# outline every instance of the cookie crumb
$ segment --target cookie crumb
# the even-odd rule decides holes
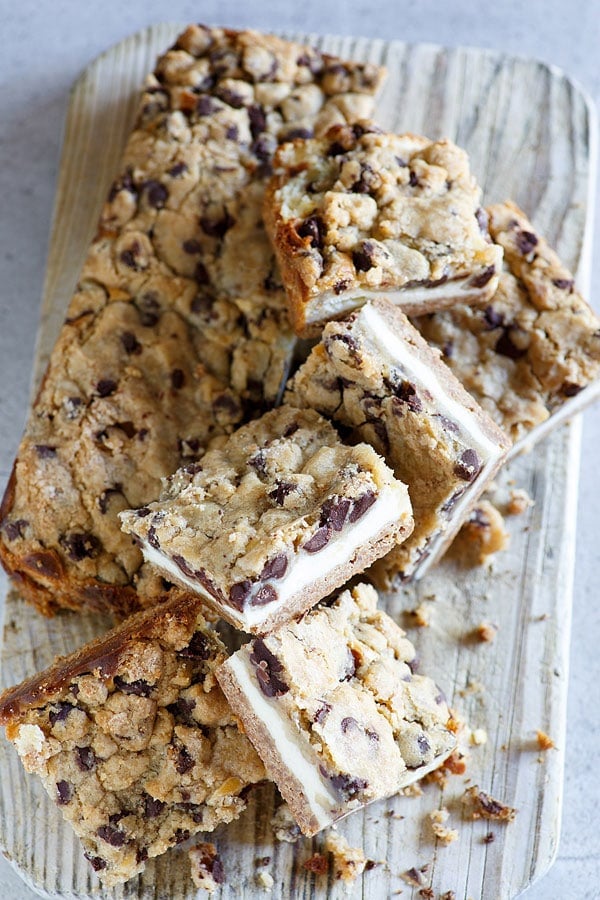
[[[274,880],[270,873],[266,871],[258,872],[255,878],[256,882],[258,886],[267,892],[271,892],[274,885]]]
[[[301,838],[301,830],[292,815],[287,804],[283,802],[276,811],[271,820],[271,825],[275,839],[280,842],[295,843]]]
[[[430,623],[430,616],[429,611],[422,602],[413,610],[409,610],[406,614],[409,624],[414,627],[429,627]]]
[[[413,867],[400,874],[400,877],[407,883],[412,886],[417,887],[423,886],[425,878],[424,877],[429,867],[427,864],[419,869]]]
[[[408,785],[399,791],[398,790],[398,795],[406,797],[420,797],[423,792],[421,787],[418,782],[413,782],[412,784]]]
[[[196,888],[203,889],[211,893],[225,883],[224,870],[215,844],[202,842],[196,845],[187,852],[190,862],[192,880]]]
[[[326,855],[319,853],[315,853],[310,857],[304,861],[303,866],[306,870],[314,873],[317,875],[326,875],[329,869],[329,863]]]
[[[432,829],[437,839],[443,844],[449,844],[457,840],[459,835],[457,830],[448,828],[445,824],[449,817],[449,812],[446,807],[441,807],[440,809],[432,811],[429,815]]]
[[[494,842],[495,838],[495,836],[493,832],[487,832],[485,836],[483,837],[482,841],[486,844],[490,844]]]
[[[452,556],[468,567],[472,567],[485,564],[490,556],[506,548],[509,541],[509,535],[504,525],[504,520],[498,509],[490,502],[482,499],[471,512],[467,520],[460,530],[452,545]]]
[[[471,819],[476,819],[483,818],[507,823],[513,821],[516,815],[517,810],[502,803],[480,789],[475,785],[465,790],[460,801],[467,807]]]
[[[536,731],[537,744],[540,750],[545,751],[552,749],[556,749],[556,745],[550,736],[541,730]]]
[[[345,838],[331,831],[326,837],[324,847],[332,856],[334,878],[348,883],[353,881],[365,871],[368,860],[361,848],[351,847]]]
[[[439,895],[439,900],[456,900],[456,895],[454,891],[450,890]]]
[[[485,642],[489,643],[495,640],[498,630],[497,626],[491,623],[486,622],[482,622],[475,628],[473,633],[475,638],[481,642]]]
[[[484,729],[480,728],[472,731],[470,737],[470,743],[476,746],[480,746],[486,744],[488,738],[487,733]]]
[[[510,490],[509,499],[505,509],[508,515],[521,515],[529,508],[535,505],[535,501],[530,497],[526,490],[519,488],[515,488]]]

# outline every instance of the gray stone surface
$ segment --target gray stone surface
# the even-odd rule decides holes
[[[112,0],[18,0],[0,0],[0,259],[0,487],[5,483],[24,420],[61,140],[61,130],[71,84],[83,68],[100,52],[136,30],[157,21],[203,21],[234,26],[355,34],[390,39],[481,46],[539,58],[561,67],[581,84],[597,103],[600,98],[600,14],[597,0],[582,0],[575,6],[560,0],[500,0],[473,5],[465,0],[407,0],[402,5],[396,0],[332,0],[326,5],[318,0],[286,5],[279,0],[264,0],[252,6],[239,0],[207,0],[202,4],[172,0],[167,4],[154,0],[131,0],[126,4]],[[600,407],[586,412],[583,435],[572,639],[563,829],[557,861],[549,874],[527,892],[527,900],[592,900],[600,898],[600,830],[597,826],[600,795],[597,761],[600,733],[598,686],[600,682],[600,605],[597,600],[600,571],[600,484],[597,477],[597,449],[600,444]],[[18,900],[35,897],[4,860],[0,860],[0,897]],[[594,264],[593,285],[600,282],[600,255]],[[592,298],[600,308],[600,297]]]

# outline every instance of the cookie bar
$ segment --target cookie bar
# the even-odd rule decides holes
[[[508,439],[482,411],[401,312],[385,298],[369,302],[342,321],[329,323],[324,329],[322,339],[288,385],[286,401],[299,406],[308,406],[352,429],[355,437],[373,445],[400,479],[408,485],[415,522],[413,534],[377,565],[378,583],[387,584],[396,572],[403,578],[421,575],[441,554],[459,528],[468,507],[473,504],[501,464],[509,445]]]
[[[415,315],[462,302],[483,304],[496,290],[503,250],[491,242],[480,206],[481,191],[469,170],[467,153],[448,140],[436,141],[410,134],[386,134],[368,122],[333,126],[323,138],[284,144],[274,158],[274,175],[266,188],[264,212],[266,227],[275,249],[287,294],[292,322],[299,335],[317,334],[325,321],[341,317],[367,300],[383,293],[408,313]]]
[[[158,497],[161,479],[200,456],[210,439],[279,401],[296,343],[286,312],[285,298],[262,221],[263,187],[278,143],[299,134],[312,135],[340,122],[370,114],[383,71],[370,63],[347,62],[275,37],[193,25],[186,29],[146,81],[137,119],[112,186],[41,389],[34,404],[0,511],[0,558],[21,594],[48,615],[63,607],[80,610],[108,610],[120,616],[154,603],[166,586],[119,527],[117,512]]]
[[[488,209],[491,236],[504,248],[505,264],[497,291],[485,309],[461,307],[416,319],[417,326],[427,340],[442,351],[445,361],[475,399],[515,442],[513,453],[534,442],[597,395],[593,382],[600,374],[600,320],[578,292],[572,275],[518,207],[513,202],[504,202]]]
[[[147,859],[158,855],[197,832],[209,831],[238,817],[245,807],[244,790],[264,778],[264,769],[249,740],[241,734],[215,678],[215,669],[226,658],[225,647],[203,619],[198,602],[188,597],[174,597],[157,610],[144,611],[72,655],[58,659],[52,667],[0,696],[0,718],[27,771],[39,775],[45,788],[82,841],[86,857],[106,886],[122,882],[143,870]]]
[[[238,429],[222,446],[209,450],[199,463],[185,467],[166,480],[162,499],[140,509],[120,513],[122,528],[140,542],[144,556],[170,579],[199,594],[233,625],[254,633],[264,633],[305,610],[380,557],[411,532],[412,524],[411,508],[406,486],[395,479],[381,458],[366,444],[349,447],[341,443],[333,426],[313,411],[283,406]]]
[[[341,594],[334,602],[317,606],[301,619],[245,646],[221,665],[216,676],[233,708],[304,833],[309,836],[368,803],[390,796],[442,764],[455,746],[454,736],[445,728],[450,715],[444,697],[431,679],[415,672],[415,649],[392,619],[377,609],[377,594],[371,586],[362,584]]]

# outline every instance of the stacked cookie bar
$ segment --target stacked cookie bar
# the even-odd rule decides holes
[[[519,209],[509,202],[485,211],[465,153],[450,141],[384,133],[368,119],[383,73],[377,67],[335,59],[272,36],[191,26],[160,60],[146,84],[140,111],[24,436],[0,513],[0,558],[23,595],[43,613],[105,609],[126,620],[102,638],[1,696],[0,719],[28,771],[35,772],[81,838],[92,866],[107,886],[140,873],[147,859],[241,814],[250,787],[267,776],[276,783],[305,835],[311,835],[357,809],[396,792],[442,764],[455,747],[447,703],[432,679],[417,672],[415,649],[378,604],[372,585],[344,583],[363,572],[380,587],[422,575],[438,559],[517,440],[557,422],[598,375],[600,323],[575,289],[573,279]],[[239,651],[230,654],[213,627],[218,616],[253,636]]]

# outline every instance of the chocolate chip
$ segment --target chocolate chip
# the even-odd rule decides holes
[[[75,747],[75,761],[78,767],[82,771],[93,771],[96,767],[96,757],[92,748],[88,746],[89,747]]]
[[[231,125],[227,127],[225,135],[228,140],[237,141],[239,136],[239,128],[235,125]]]
[[[250,129],[253,140],[256,140],[260,134],[266,130],[267,125],[266,116],[263,107],[258,104],[254,104],[248,107],[248,113]]]
[[[166,707],[169,713],[173,716],[177,723],[182,723],[188,726],[197,726],[197,723],[193,716],[193,712],[195,708],[195,702],[180,697],[178,700]]]
[[[206,216],[200,217],[199,222],[202,229],[207,235],[218,239],[222,239],[227,231],[235,224],[235,218],[234,220],[226,210],[221,219],[212,219]]]
[[[147,536],[148,544],[155,549],[160,549],[160,543],[156,531],[155,527],[151,525],[148,530]]]
[[[454,349],[454,343],[451,339],[443,344],[442,348],[442,353],[444,357],[448,359],[453,357]]]
[[[481,464],[477,454],[474,449],[468,449],[462,453],[453,470],[455,475],[465,481],[472,481],[479,472],[481,468]]]
[[[535,247],[538,243],[538,237],[532,232],[522,230],[517,233],[516,239],[517,247],[523,255],[528,255]]]
[[[143,508],[139,508],[136,512],[136,515],[141,518],[144,518],[148,516],[151,512],[150,508],[146,507],[141,507]]]
[[[394,395],[400,400],[407,405],[411,411],[417,413],[421,411],[423,407],[422,402],[417,392],[415,385],[408,381],[403,380],[394,387]]]
[[[520,348],[512,341],[510,329],[505,329],[495,345],[495,352],[499,354],[514,360],[520,359],[527,354],[528,347]]]
[[[196,632],[191,639],[188,645],[177,652],[178,657],[200,660],[208,660],[211,654],[211,649],[209,641],[206,636],[200,632]]]
[[[313,719],[314,723],[318,724],[322,724],[331,710],[331,704],[323,701],[322,704],[316,712]]]
[[[116,847],[120,847],[124,845],[126,841],[126,837],[125,833],[111,825],[103,825],[98,828],[96,833],[99,837],[110,845]]]
[[[262,450],[258,450],[253,456],[248,459],[248,465],[252,467],[259,475],[265,476],[267,471],[266,468],[266,458],[264,453]]]
[[[332,532],[329,527],[324,526],[318,528],[313,535],[301,548],[310,553],[320,552],[328,543]]]
[[[121,429],[125,434],[127,438],[131,439],[137,434],[137,430],[133,422],[129,421],[125,421],[123,422],[116,422],[114,427]]]
[[[200,262],[198,262],[195,268],[194,273],[194,279],[197,284],[201,286],[206,285],[210,283],[210,278],[207,270],[205,266]]]
[[[418,178],[416,174],[413,170],[411,170],[409,176],[409,183],[411,187],[415,187],[418,186],[419,182]]]
[[[441,414],[435,414],[438,419],[445,430],[450,432],[454,434],[459,434],[460,430],[458,424],[452,420],[445,416]]]
[[[100,511],[103,515],[107,513],[108,508],[111,497],[115,495],[122,495],[122,486],[119,484],[112,488],[108,488],[98,497],[98,506]]]
[[[572,397],[578,394],[582,389],[583,391],[583,386],[572,382],[567,381],[563,383],[561,390],[564,396],[568,397]]]
[[[154,798],[148,794],[144,794],[144,814],[146,818],[150,819],[158,817],[166,807],[166,803]]]
[[[100,397],[105,397],[109,396],[114,393],[117,388],[117,382],[111,379],[102,379],[96,384],[96,389]]]
[[[190,835],[190,831],[186,829],[177,828],[174,834],[174,840],[175,844],[179,844],[189,839]]]
[[[346,148],[338,141],[333,141],[330,145],[327,151],[327,157],[335,157],[343,154],[346,152]]]
[[[102,549],[102,545],[99,539],[94,535],[87,533],[73,533],[64,535],[60,539],[60,543],[66,551],[69,558],[74,561],[80,561],[86,558],[96,558]]]
[[[72,786],[66,781],[63,780],[56,783],[57,797],[57,803],[60,805],[65,805],[69,803],[72,798]]]
[[[292,422],[284,429],[283,436],[287,438],[290,437],[298,431],[299,427],[298,422]]]
[[[171,373],[171,385],[174,390],[179,390],[184,386],[185,382],[185,375],[183,370],[176,368]]]
[[[137,257],[141,254],[142,250],[141,244],[137,241],[133,241],[129,248],[126,249],[121,252],[119,257],[121,262],[128,267],[134,269],[134,270],[138,268],[138,261]]]
[[[149,696],[152,690],[152,685],[142,679],[131,681],[133,682],[128,682],[119,676],[115,676],[114,681],[115,687],[124,692],[122,693],[145,697]]]
[[[27,526],[29,524],[27,520],[23,519],[19,519],[4,524],[4,531],[9,541],[12,541],[20,537],[24,537],[24,530]]]
[[[121,338],[121,342],[126,353],[130,355],[139,355],[142,351],[142,346],[135,336],[132,332],[127,331],[122,333]]]
[[[106,868],[107,862],[100,857],[96,856],[92,856],[87,853],[84,853],[84,856],[88,861],[91,865],[94,871],[97,872],[102,870]]]
[[[495,310],[493,306],[489,305],[484,310],[483,318],[488,330],[492,330],[499,327],[503,326],[504,322],[504,315],[496,310]]]
[[[161,313],[160,304],[156,296],[152,292],[147,292],[137,299],[136,304],[139,313],[141,324],[146,327],[152,327],[158,323]]]
[[[236,91],[226,87],[218,87],[216,91],[217,95],[223,102],[236,109],[241,109],[244,105],[244,97],[238,93]]]
[[[552,280],[552,284],[556,287],[560,289],[566,290],[570,292],[574,289],[574,280],[572,279],[557,278]]]
[[[345,734],[352,729],[358,729],[358,723],[356,719],[352,717],[346,717],[341,720],[341,725],[340,725],[342,733]]]
[[[202,252],[202,247],[200,243],[197,239],[188,239],[183,242],[182,247],[187,254],[192,255]]]
[[[74,708],[72,704],[62,701],[57,704],[55,709],[49,711],[48,718],[51,726],[54,726],[58,722],[62,722],[66,720]]]
[[[487,267],[481,272],[471,278],[469,284],[471,287],[480,288],[486,285],[492,278],[495,274],[496,270],[494,265]]]
[[[417,744],[420,752],[424,755],[428,753],[431,749],[431,745],[427,737],[424,733],[417,736]]]
[[[212,870],[211,872],[213,880],[218,884],[225,884],[225,875],[222,863],[219,858],[215,858],[212,862]]]
[[[361,496],[353,501],[353,505],[349,517],[349,522],[354,523],[364,516],[368,510],[376,501],[376,497],[374,491],[368,490]]]
[[[35,450],[39,458],[46,459],[52,458],[56,457],[57,451],[57,447],[50,445],[38,444],[34,446]]]
[[[335,343],[341,344],[345,347],[351,357],[356,360],[360,360],[360,346],[357,340],[352,335],[345,332],[337,332],[339,333],[334,333],[327,337],[325,341],[325,348],[329,353],[332,347]]]
[[[169,176],[175,178],[189,170],[186,163],[182,162],[178,162],[169,169],[168,172]]]
[[[475,211],[475,216],[479,226],[480,231],[484,235],[488,235],[488,226],[489,220],[486,212],[481,206]]]
[[[213,114],[218,108],[211,97],[206,95],[199,96],[196,106],[196,111],[199,117],[205,117]]]
[[[285,482],[277,482],[275,488],[268,492],[268,496],[279,506],[283,506],[285,498],[291,493],[296,490],[296,486],[293,484]]]
[[[300,237],[309,239],[310,246],[314,247],[318,249],[322,249],[324,241],[324,237],[326,232],[326,227],[322,219],[316,214],[305,219],[297,229],[297,233]]]
[[[182,746],[179,749],[177,757],[175,761],[175,768],[178,774],[184,774],[189,771],[194,767],[194,760],[188,751],[187,748]]]
[[[235,397],[228,393],[223,393],[216,398],[213,402],[213,409],[216,413],[220,412],[225,413],[232,417],[236,417],[241,414],[241,410],[239,402]]]
[[[342,530],[352,503],[350,499],[342,497],[333,497],[325,501],[322,506],[320,517],[320,526],[328,526],[334,531],[338,532]]]
[[[365,240],[352,254],[353,263],[357,271],[368,271],[375,265],[374,258],[374,244],[370,241]]]
[[[154,180],[149,180],[143,184],[143,189],[145,193],[149,204],[156,209],[160,209],[164,207],[169,195],[168,189],[161,182]]]
[[[279,676],[283,670],[283,666],[277,658],[268,648],[262,639],[256,638],[253,643],[252,652],[249,658],[255,669],[260,688],[264,695],[268,697],[279,697],[289,691],[289,687]]]
[[[63,405],[67,419],[72,420],[77,418],[84,403],[81,397],[68,397],[63,400]]]
[[[148,852],[147,848],[143,847],[138,847],[136,850],[136,864],[142,862],[148,859]]]
[[[464,489],[459,489],[452,494],[444,503],[441,508],[441,512],[446,513],[446,514],[452,511],[452,510],[464,492]]]
[[[251,602],[252,606],[262,606],[274,602],[278,599],[278,593],[274,586],[269,584],[266,584],[261,586],[253,596]]]
[[[296,139],[309,139],[313,137],[314,132],[309,129],[301,127],[297,127],[287,130],[280,138],[281,141],[292,141]]]
[[[288,559],[286,553],[280,553],[268,561],[265,565],[261,573],[260,578],[263,582],[270,579],[280,579],[285,575],[288,565]]]
[[[332,785],[337,792],[347,801],[351,800],[368,786],[368,782],[364,779],[351,776],[347,774],[338,774],[340,775],[329,776]]]
[[[229,594],[229,602],[236,608],[241,611],[244,607],[244,603],[250,592],[252,584],[249,580],[245,580],[232,585]]]

